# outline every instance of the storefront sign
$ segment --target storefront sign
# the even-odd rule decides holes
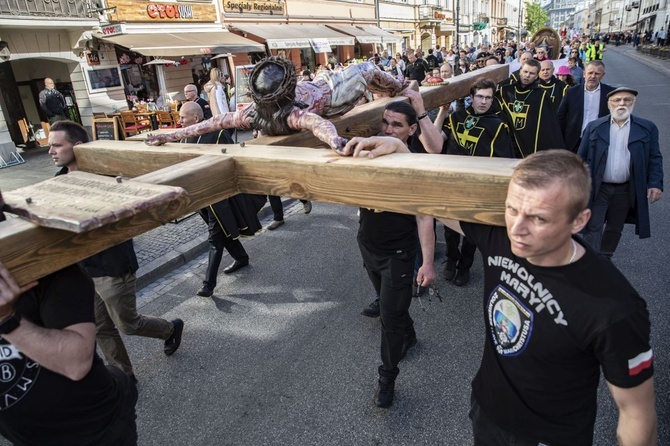
[[[332,52],[329,40],[325,38],[316,38],[314,39],[310,39],[310,43],[315,53],[328,53]]]
[[[101,31],[104,36],[111,36],[121,34],[125,33],[124,32],[123,25],[119,24],[114,24],[116,25],[111,25],[105,26],[101,28]]]
[[[284,14],[284,2],[256,1],[230,0],[224,0],[223,2],[224,12],[229,13],[244,13],[267,14],[273,15],[277,14],[282,15]]]
[[[150,4],[147,7],[147,13],[150,18],[155,19],[193,19],[194,15],[192,5],[151,4]]]
[[[202,3],[156,2],[139,2],[132,0],[107,0],[107,8],[116,8],[116,11],[108,14],[110,21],[119,22],[216,22],[216,7],[210,3],[206,4]]]

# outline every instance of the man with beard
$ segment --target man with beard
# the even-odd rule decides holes
[[[253,129],[263,135],[272,136],[293,134],[303,129],[311,131],[317,138],[339,153],[346,143],[346,139],[338,136],[335,126],[326,118],[345,113],[354,108],[360,99],[371,92],[382,95],[394,96],[404,89],[405,85],[390,74],[380,70],[374,64],[369,62],[352,65],[341,71],[320,71],[312,82],[297,82],[296,69],[292,62],[280,57],[269,57],[255,65],[249,77],[249,89],[253,102],[242,109],[234,112],[225,113],[196,125],[167,134],[148,136],[145,143],[154,146],[223,129],[237,128],[246,130]]]
[[[579,84],[568,89],[559,107],[557,115],[567,149],[576,152],[579,146],[583,133],[590,122],[609,114],[607,96],[614,88],[601,82],[605,75],[605,64],[601,61],[592,61],[585,67],[584,76],[584,84]]]
[[[556,113],[564,95],[568,88],[567,84],[554,76],[554,66],[552,60],[543,60],[541,63],[541,67],[539,77],[539,84],[541,88],[548,91],[552,102],[552,108]]]
[[[565,147],[556,116],[548,92],[541,88],[536,82],[541,67],[540,62],[532,59],[523,63],[520,72],[520,80],[516,83],[501,87],[496,94],[496,98],[512,129],[513,140],[516,146],[515,155],[522,158],[541,150]]]
[[[592,215],[584,230],[584,239],[592,248],[608,257],[612,256],[619,242],[624,224],[631,213],[636,225],[636,232],[640,238],[650,238],[650,227],[648,205],[648,199],[652,204],[661,198],[663,187],[663,168],[662,157],[659,147],[659,134],[656,125],[649,121],[632,115],[637,91],[626,87],[619,87],[608,94],[608,106],[611,114],[588,124],[578,152],[590,167],[592,180],[592,190],[590,200]]]

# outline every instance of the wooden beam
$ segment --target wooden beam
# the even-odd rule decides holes
[[[121,220],[113,224],[79,234],[57,229],[44,228],[20,218],[12,218],[0,224],[0,261],[7,266],[22,285],[30,282],[135,236],[148,231],[173,219],[201,208],[211,203],[238,193],[234,161],[226,157],[203,156],[176,166],[171,165],[165,169],[136,178],[140,182],[184,187],[188,193],[185,197],[160,206],[150,211],[141,212],[132,217]]]
[[[468,95],[471,87],[476,81],[486,78],[498,83],[509,77],[509,67],[505,65],[497,65],[474,71],[449,79],[449,84],[441,86],[419,87],[427,111]],[[380,98],[373,102],[358,106],[346,114],[331,119],[337,130],[339,135],[349,139],[356,136],[370,136],[375,134],[380,130],[383,109],[389,101],[409,101],[404,95],[393,98]],[[273,145],[303,147],[326,147],[323,143],[306,130],[302,132],[285,136],[267,137],[258,138],[247,143],[251,145]]]
[[[150,148],[140,143],[108,141],[96,141],[76,147],[77,158],[80,169],[103,174],[122,174],[132,176],[143,174],[147,170],[170,166],[185,156],[197,157],[198,153],[231,157],[235,163],[240,192],[277,195],[415,214],[419,214],[501,225],[503,221],[503,206],[509,177],[517,160],[480,158],[460,156],[413,154],[397,154],[372,160],[340,156],[328,149],[313,149],[293,147],[263,146],[167,144],[158,148]],[[160,150],[160,156],[154,154],[156,150]]]

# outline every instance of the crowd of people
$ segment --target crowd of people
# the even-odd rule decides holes
[[[425,108],[421,93],[407,88],[401,92],[409,101],[390,101],[384,108],[378,136],[339,141],[333,147],[339,155],[373,158],[396,152],[522,159],[513,172],[505,201],[505,228],[445,220],[446,259],[443,278],[459,287],[468,284],[476,250],[480,248],[484,261],[483,297],[486,338],[481,366],[472,384],[471,417],[475,444],[589,444],[593,438],[597,391],[601,368],[619,412],[618,437],[622,444],[655,444],[657,435],[649,316],[644,301],[611,262],[626,222],[633,220],[640,238],[650,237],[649,205],[662,198],[663,174],[658,130],[652,122],[632,114],[639,92],[627,86],[613,87],[605,84],[604,43],[583,37],[554,48],[529,44],[519,48],[507,42],[474,50],[431,48],[424,60],[422,51],[409,49],[393,58],[384,52],[356,71],[369,85],[397,91],[405,78],[422,82],[428,75],[445,79],[492,64],[519,62],[520,68],[499,84],[482,77],[473,82],[469,95],[430,111]],[[4,346],[24,353],[11,356],[22,369],[43,368],[45,384],[3,383],[8,391],[24,392],[0,410],[0,434],[19,444],[35,444],[47,437],[59,444],[70,444],[73,435],[87,444],[136,444],[135,412],[136,380],[119,332],[162,339],[166,356],[174,354],[180,346],[184,325],[181,319],[171,321],[139,315],[135,306],[135,272],[138,268],[131,240],[22,288],[0,264],[0,332]],[[362,313],[381,320],[381,344],[375,405],[384,408],[392,406],[400,364],[418,340],[409,309],[412,298],[434,282],[435,225],[432,218],[361,208],[357,240],[366,271],[377,297]],[[212,296],[224,247],[235,260],[223,273],[231,274],[248,265],[250,259],[237,237],[256,234],[261,228],[255,213],[267,198],[242,194],[200,210],[210,233],[209,265],[198,296]],[[214,144],[231,141],[226,129],[238,122],[219,105],[200,98],[195,83],[184,88],[188,101],[180,109],[181,130],[175,137],[185,143]],[[61,176],[77,168],[73,147],[89,140],[84,129],[73,122],[55,122],[49,137],[50,151]],[[34,409],[60,386],[72,401],[58,416]],[[319,83],[303,70],[299,74],[304,87],[295,78],[285,86],[291,100],[285,116],[304,116],[294,103],[295,93]],[[253,81],[257,112],[277,86]],[[304,106],[323,105],[317,117],[325,116],[334,102],[324,105],[318,96]],[[554,73],[553,50],[570,61]],[[283,62],[271,59],[259,76],[267,76]],[[272,230],[284,222],[276,206]],[[95,351],[96,340],[109,366],[105,367]],[[31,424],[37,414],[45,418],[37,431]],[[327,93],[332,102],[340,92],[334,88]],[[220,72],[210,79],[215,92]],[[216,118],[216,113],[231,116],[231,121]],[[72,294],[72,281],[82,284]],[[209,112],[212,123],[202,124]],[[312,203],[303,202],[307,214]]]

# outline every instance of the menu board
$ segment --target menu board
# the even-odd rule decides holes
[[[245,65],[241,66],[235,66],[236,73],[235,80],[235,89],[236,101],[238,109],[241,108],[240,105],[244,106],[252,101],[251,97],[249,93],[249,77],[254,65]]]
[[[101,118],[93,120],[93,140],[119,140],[119,134],[118,127],[116,119],[112,118]]]

